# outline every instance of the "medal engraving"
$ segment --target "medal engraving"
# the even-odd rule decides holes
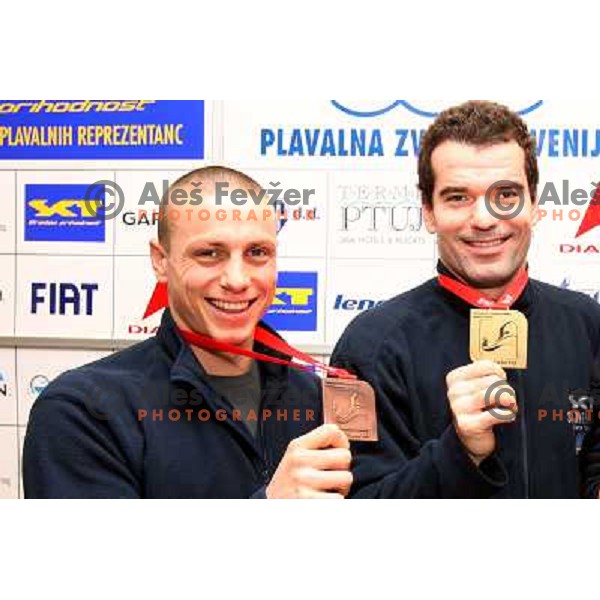
[[[510,310],[505,311],[495,310],[471,310],[470,353],[472,361],[490,360],[495,362],[503,368],[518,369],[526,369],[528,362],[528,323],[526,317],[518,311]]]
[[[370,442],[378,442],[376,403],[374,390],[368,383],[361,381],[329,378],[323,381],[324,423],[329,424],[337,424],[351,441]]]

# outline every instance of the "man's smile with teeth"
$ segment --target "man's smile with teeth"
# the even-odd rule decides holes
[[[495,247],[500,246],[510,239],[511,236],[505,236],[501,237],[497,237],[493,239],[483,240],[464,240],[466,244],[476,247],[487,248]]]
[[[230,313],[242,313],[249,309],[256,301],[256,299],[245,301],[228,301],[211,298],[206,298],[207,302],[219,310]]]

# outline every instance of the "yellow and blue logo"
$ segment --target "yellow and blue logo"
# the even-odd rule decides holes
[[[89,185],[81,184],[33,184],[25,186],[25,241],[68,242],[105,242],[105,195],[103,189],[94,195],[94,200],[86,200],[86,195]]]
[[[317,331],[317,323],[318,274],[314,272],[279,272],[276,297],[265,319],[270,326],[279,331]]]

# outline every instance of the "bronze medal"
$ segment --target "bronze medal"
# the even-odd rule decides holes
[[[375,393],[373,389],[367,382],[334,378],[323,379],[323,391],[324,423],[329,424],[337,424],[351,441],[364,442],[378,442],[376,404]]]
[[[503,368],[516,369],[526,369],[528,364],[528,322],[524,314],[518,311],[510,310],[483,310],[473,309],[471,313],[470,340],[470,353],[472,361],[491,360]]]

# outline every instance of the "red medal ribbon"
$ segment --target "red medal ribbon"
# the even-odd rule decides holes
[[[267,347],[309,364],[300,364],[242,348],[220,341],[208,336],[189,331],[178,330],[182,337],[190,344],[208,350],[214,350],[247,357],[261,361],[284,365],[301,370],[310,371],[311,365],[324,371],[328,377],[341,379],[356,380],[356,376],[343,369],[331,367],[296,349],[265,329],[258,327],[255,332],[255,340]]]
[[[508,310],[513,306],[523,293],[529,281],[529,274],[527,268],[522,268],[503,294],[496,302],[484,297],[478,290],[445,275],[440,275],[438,279],[440,285],[445,289],[476,308],[498,310]]]

